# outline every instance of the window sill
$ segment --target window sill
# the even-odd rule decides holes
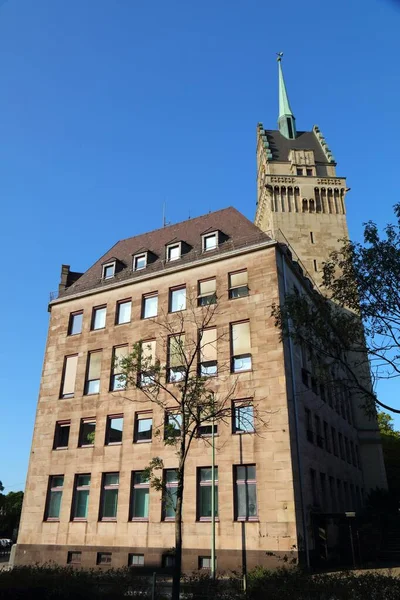
[[[87,518],[82,518],[76,517],[70,520],[72,521],[70,522],[85,523],[87,522]]]
[[[231,374],[235,374],[238,375],[236,374],[246,373],[250,373],[254,370],[252,369],[246,369],[248,370],[233,371],[232,369]]]
[[[97,331],[101,331],[106,329],[106,327],[100,327],[102,328],[91,329],[90,331],[92,332]]]
[[[118,446],[122,445],[122,442],[109,442],[111,443],[106,443],[105,446]]]
[[[147,439],[149,440],[135,440],[132,442],[136,444],[151,443],[152,441],[152,439]]]
[[[166,518],[162,519],[162,522],[167,522],[171,523],[175,522],[175,518],[173,517],[164,517]]]
[[[116,517],[114,518],[111,517],[107,518],[102,518],[98,521],[101,522],[105,523],[110,522],[115,522],[113,523],[117,522],[117,518]]]
[[[204,522],[208,523],[212,522],[212,518],[210,517],[201,517],[197,519],[196,522]],[[214,521],[217,522],[219,522],[219,517],[215,517]]]
[[[247,518],[236,518],[234,522],[248,523],[249,522],[259,522],[259,518],[257,517],[251,517]]]
[[[131,321],[128,321],[120,323],[115,323],[115,325],[116,327],[122,325],[131,323]]]
[[[73,394],[65,394],[67,395],[62,395],[58,398],[61,399],[71,399],[75,397],[75,395]]]
[[[73,337],[79,335],[81,335],[82,332],[79,332],[75,333],[69,333],[68,332],[67,337]]]
[[[147,517],[142,517],[144,518],[138,517],[134,517],[129,521],[134,522],[149,522],[149,518]]]
[[[84,396],[93,396],[98,395],[101,393],[99,392],[94,392],[92,393],[85,393]]]
[[[94,444],[89,444],[85,445],[81,445],[77,447],[79,448],[94,448]]]
[[[233,431],[232,434],[235,435],[254,435],[256,433],[254,429],[253,431]]]
[[[55,447],[57,448],[53,448],[53,451],[63,450],[67,450],[69,448],[67,447]]]
[[[46,522],[53,523],[57,523],[61,521],[60,520],[59,518],[47,518],[43,521]]]

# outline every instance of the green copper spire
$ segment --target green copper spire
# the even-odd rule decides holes
[[[294,139],[296,136],[295,118],[293,114],[290,106],[286,88],[281,65],[283,53],[281,51],[278,55],[279,90],[279,107],[278,126],[281,134],[288,139]]]

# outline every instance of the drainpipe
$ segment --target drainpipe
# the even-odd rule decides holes
[[[301,455],[299,443],[299,428],[298,415],[297,396],[294,373],[294,367],[293,344],[292,340],[290,336],[291,330],[291,320],[289,319],[288,328],[289,326],[289,335],[288,339],[289,347],[290,366],[291,374],[291,384],[294,410],[295,424],[296,458],[297,457],[300,494],[301,509],[303,525],[303,532],[304,546],[306,557],[307,568],[310,568],[309,544],[307,528],[305,503],[303,489],[303,472]],[[284,290],[285,296],[288,292],[287,287],[286,270],[285,257],[281,251]]]

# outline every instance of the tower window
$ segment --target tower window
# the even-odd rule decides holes
[[[289,138],[292,139],[293,139],[293,130],[292,123],[290,118],[287,118],[287,123]]]
[[[314,244],[314,238],[312,230],[310,233],[310,238],[311,244]]]
[[[313,176],[313,170],[311,168],[307,168],[306,171],[307,176]]]
[[[296,169],[296,173],[298,176],[302,176],[303,174],[303,169],[298,167]]]
[[[317,262],[314,258],[313,264],[314,262],[314,271],[317,272],[318,270],[317,266]]]

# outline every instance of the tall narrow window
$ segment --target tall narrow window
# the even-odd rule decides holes
[[[73,335],[80,334],[82,330],[83,315],[83,311],[79,311],[70,314],[69,324],[68,329],[68,335]]]
[[[53,449],[64,449],[68,448],[69,437],[70,429],[70,421],[60,421],[56,423],[55,434],[54,438]]]
[[[75,476],[74,496],[73,501],[72,516],[72,520],[87,520],[90,486],[90,482],[91,478],[90,474],[80,474]]]
[[[317,260],[315,258],[313,261],[314,267],[314,271],[317,272],[318,270],[317,264]]]
[[[85,394],[94,394],[99,393],[100,389],[100,380],[102,351],[94,351],[88,353],[87,374],[85,386]]]
[[[244,322],[236,323],[231,324],[231,371],[235,373],[245,371],[249,371],[252,367],[252,363],[250,339],[250,325],[248,320]]]
[[[306,430],[307,439],[310,443],[314,443],[314,434],[312,420],[311,411],[307,408],[305,408],[305,412]]]
[[[233,401],[233,433],[254,433],[254,409],[253,404],[251,400],[242,400],[238,401]]]
[[[154,383],[155,379],[155,374],[153,368],[155,364],[156,358],[155,351],[156,353],[156,340],[144,340],[142,342],[141,367],[140,374],[139,374],[141,386],[148,386]]]
[[[117,302],[116,324],[120,324],[129,323],[131,320],[131,314],[132,302],[129,298],[129,300],[125,300]]]
[[[181,435],[182,421],[182,415],[179,413],[171,411],[165,413],[164,438],[167,439],[180,436]]]
[[[135,416],[134,439],[134,443],[146,442],[150,442],[152,438],[152,423],[153,421],[151,412],[144,412],[142,413],[136,413]]]
[[[157,293],[142,296],[142,318],[144,319],[149,318],[156,317],[158,312],[158,296]]]
[[[314,238],[312,230],[310,233],[310,240],[311,244],[314,244]]]
[[[343,440],[343,435],[340,433],[338,433],[338,440],[339,444],[340,458],[343,460],[345,460],[345,456]]]
[[[137,471],[132,473],[132,484],[131,507],[131,520],[148,520],[149,512],[149,497],[150,485],[149,480],[144,471]]]
[[[198,306],[203,306],[217,303],[216,302],[216,277],[198,282]]]
[[[355,466],[357,466],[356,459],[356,457],[354,445],[353,441],[350,441],[350,448],[351,452],[352,464]]]
[[[116,520],[117,516],[119,481],[119,473],[107,473],[103,474],[101,507],[100,514],[100,520]]]
[[[212,512],[211,506],[212,494],[212,471],[211,467],[198,468],[198,487],[197,492],[198,520],[202,521],[211,520]],[[218,467],[215,467],[214,472],[214,514],[216,518],[218,515]]]
[[[311,486],[312,498],[312,502],[314,506],[319,506],[319,496],[317,486],[316,473],[314,469],[310,469],[310,478]]]
[[[200,332],[200,375],[205,377],[217,375],[217,331],[216,326],[212,328],[204,329]]]
[[[327,452],[331,452],[331,448],[329,432],[329,427],[327,422],[325,420],[324,423],[324,432],[325,450],[326,448]]]
[[[49,521],[54,520],[58,521],[60,516],[61,503],[63,490],[64,480],[64,475],[57,475],[55,476],[50,476],[49,480],[49,484],[46,505],[45,516],[45,520]]]
[[[126,385],[125,376],[121,373],[123,373],[123,369],[122,364],[123,359],[127,357],[128,353],[128,345],[114,347],[113,352],[112,358],[111,379],[111,383],[110,387],[111,391],[125,389]]]
[[[175,515],[176,506],[178,483],[178,471],[175,469],[166,469],[164,472],[164,484],[162,504],[163,508],[163,520],[175,520]]]
[[[75,388],[76,373],[77,369],[78,355],[74,355],[65,357],[64,362],[62,382],[61,389],[61,398],[71,398],[74,396]]]
[[[229,298],[233,299],[243,297],[248,295],[249,288],[248,287],[248,274],[246,269],[237,272],[229,273]]]
[[[347,437],[345,436],[344,435],[345,451],[346,459],[349,464],[351,464],[351,456],[350,452],[349,441]]]
[[[106,322],[106,306],[102,306],[100,307],[96,307],[93,309],[92,318],[92,325],[91,329],[96,330],[105,328]]]
[[[176,312],[181,311],[186,309],[186,286],[182,286],[178,288],[174,288],[170,289],[169,302],[169,312]]]
[[[107,419],[105,445],[122,444],[123,424],[123,415],[115,415],[107,417]]]
[[[336,492],[335,485],[335,481],[333,477],[329,475],[329,490],[331,501],[332,512],[336,512],[337,510]]]
[[[256,469],[255,465],[241,465],[234,467],[235,491],[235,496],[234,500],[235,508],[235,520],[239,521],[252,520],[257,520],[257,509],[256,486]]]
[[[89,447],[94,445],[95,438],[96,422],[96,418],[85,418],[81,420],[81,423],[79,437],[79,447]]]
[[[319,416],[317,415],[316,414],[314,418],[315,422],[315,427],[316,439],[317,445],[321,448],[323,448],[323,438],[321,434],[321,421]]]
[[[324,473],[320,473],[320,481],[321,497],[322,507],[325,512],[327,512],[327,500],[326,479],[326,474]]]
[[[333,452],[335,456],[338,456],[338,451],[337,436],[336,429],[332,426],[331,425],[331,430],[332,446]]]
[[[185,372],[185,354],[184,350],[185,338],[185,334],[181,334],[168,337],[168,382],[179,382],[184,378]]]

